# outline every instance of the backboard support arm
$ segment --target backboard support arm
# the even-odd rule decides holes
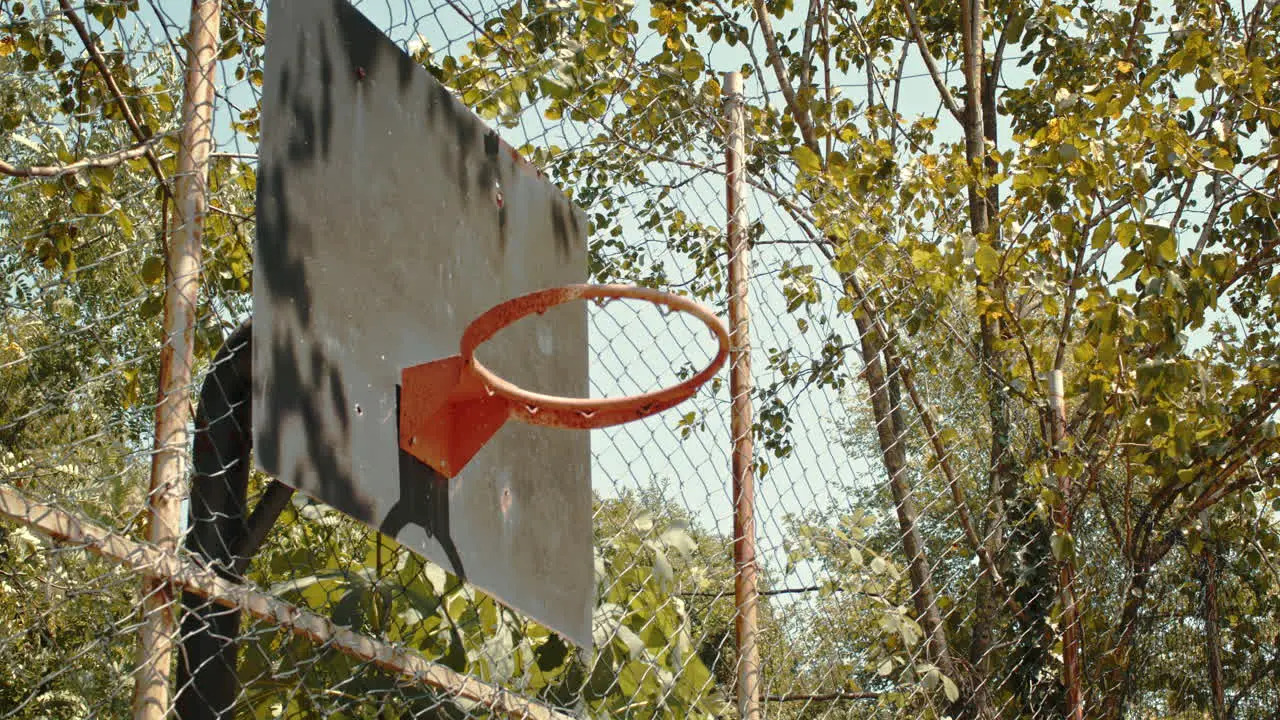
[[[252,444],[252,322],[246,321],[230,335],[214,358],[213,365],[202,386],[196,418],[187,549],[224,578],[238,581],[295,491],[273,479],[251,514],[247,515],[247,494]],[[240,612],[217,606],[199,594],[183,592],[182,644],[176,682],[175,713],[182,720],[202,720],[234,716],[234,705],[239,692],[236,659]]]

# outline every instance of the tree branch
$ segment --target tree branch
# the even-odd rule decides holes
[[[894,99],[891,106],[885,90],[889,85],[876,70],[872,55],[872,49],[855,15],[850,14],[849,23],[860,45],[869,73],[874,81],[876,95],[879,95],[880,103],[886,107],[892,107],[891,119],[893,123],[893,131],[891,135],[891,145],[896,146],[896,138],[898,134],[904,135],[914,151],[927,155],[928,150],[912,139],[902,126],[901,118],[897,114],[897,99],[903,77],[903,69],[906,58],[907,43],[903,43],[903,51],[899,58],[897,71],[894,77]],[[869,95],[868,105],[874,100],[873,96]]]
[[[782,703],[790,702],[823,702],[834,701],[878,699],[881,694],[872,692],[859,692],[836,691],[827,693],[807,694],[765,695],[764,701]]]
[[[814,29],[823,10],[820,2],[810,2],[804,27],[801,55],[802,64],[800,82],[801,90],[809,86],[812,81],[813,64],[810,60],[814,37]]]
[[[822,3],[822,14],[820,30],[823,54],[824,89],[827,108],[827,130],[825,134],[825,157],[829,157],[832,151],[833,135],[831,128],[834,109],[834,101],[832,89],[830,54],[829,21],[827,4],[825,0]]]
[[[95,42],[83,22],[67,0],[59,0],[62,11],[76,31],[93,62],[139,144],[146,147],[144,154],[159,182],[163,193],[173,199],[168,181],[153,150],[146,143],[151,139],[143,130],[125,99],[122,91],[116,82]]]
[[[894,122],[890,134],[890,146],[896,147],[897,136],[901,128],[898,112],[903,75],[910,45],[904,41],[899,55],[893,88],[891,112]],[[867,65],[871,67],[870,58]]]
[[[1234,462],[1204,491],[1192,503],[1175,526],[1180,528],[1189,525],[1192,519],[1202,511],[1220,501],[1230,494],[1240,491],[1252,485],[1257,484],[1268,478],[1274,478],[1278,474],[1275,466],[1265,475],[1255,470],[1253,475],[1247,475],[1229,484],[1224,483],[1246,464],[1256,459],[1250,455],[1243,455]],[[1261,442],[1252,448],[1251,453],[1256,451]]]
[[[1069,338],[1077,288],[1076,279],[1080,274],[1084,265],[1086,246],[1083,240],[1078,250],[1075,262],[1068,281],[1068,295],[1064,304],[1063,315],[1059,328],[1053,370],[1063,370],[1067,342]]]
[[[1252,438],[1261,427],[1261,421],[1273,414],[1280,406],[1280,389],[1273,389],[1265,398],[1261,399],[1255,410],[1234,423],[1225,435],[1237,441],[1213,462],[1220,463],[1226,462],[1228,458],[1237,458],[1215,474],[1214,478],[1193,502],[1193,515],[1215,502],[1222,496],[1203,502],[1219,489],[1250,457],[1253,451],[1246,446],[1259,444],[1260,440],[1255,443]],[[1171,509],[1179,494],[1195,482],[1176,479],[1165,483],[1151,496],[1152,526],[1159,522],[1165,512]],[[1182,527],[1183,519],[1174,527]]]
[[[890,365],[894,367],[907,390],[913,406],[925,427],[926,433],[948,484],[964,535],[995,584],[1004,595],[1016,615],[1023,616],[1023,610],[1006,584],[988,549],[979,537],[973,524],[964,491],[950,463],[950,453],[938,432],[932,410],[924,404],[912,379],[913,371],[898,359],[894,350],[887,345],[886,352],[891,358]]]
[[[888,372],[884,349],[886,341],[879,326],[871,319],[879,316],[870,305],[864,305],[861,312],[852,313],[858,332],[864,369],[862,374],[870,396],[882,461],[889,476],[888,483],[893,499],[898,520],[901,545],[908,562],[908,574],[911,582],[913,603],[925,632],[928,657],[949,677],[958,677],[938,603],[925,543],[919,527],[919,511],[910,484],[906,481],[907,461],[905,442],[906,427],[900,411],[895,377]],[[854,273],[843,273],[841,278],[851,295],[866,297]]]
[[[250,222],[254,221],[254,218],[235,211],[218,206],[210,203],[209,207],[209,211],[219,214],[237,219],[243,221]]]
[[[947,109],[958,122],[964,124],[964,115],[957,101],[950,91],[935,58],[930,51],[914,10],[911,6],[911,0],[899,0],[899,4],[906,14],[912,36],[917,45],[927,69],[929,75],[939,92],[943,102]]]
[[[796,95],[780,56],[775,35],[764,0],[755,0],[753,4],[766,47],[768,61],[776,76],[788,108],[792,114],[806,146],[816,154],[820,151],[808,113],[800,107]]]
[[[751,60],[751,65],[754,69],[755,76],[763,78],[765,73],[762,65],[759,60],[753,47],[753,42],[747,41],[742,44]],[[710,0],[711,4],[716,8],[725,20],[731,20],[734,16],[724,4],[719,0]],[[761,82],[761,88],[764,99],[764,104],[766,107],[770,105],[772,101],[768,87],[765,83]]]
[[[1210,189],[1213,200],[1209,213],[1201,228],[1200,236],[1194,249],[1194,255],[1197,260],[1201,257],[1209,242],[1221,208],[1225,203],[1220,183],[1215,176],[1211,181]]]
[[[129,148],[99,155],[63,165],[18,167],[0,158],[0,174],[21,178],[58,178],[91,169],[113,167],[134,159],[145,156],[155,144],[170,136],[170,134],[155,135],[141,143]]]

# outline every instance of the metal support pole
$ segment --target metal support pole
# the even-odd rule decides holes
[[[748,307],[749,243],[746,212],[743,202],[745,191],[745,118],[741,73],[731,72],[725,74],[726,180],[730,339],[730,387],[732,406],[731,426],[734,515],[734,534],[737,670],[738,717],[742,720],[761,719],[761,686],[757,612],[758,597],[755,520],[752,385]]]
[[[192,460],[189,519],[185,546],[208,567],[226,579],[236,581],[234,546],[245,533],[247,496],[252,442],[251,398],[252,394],[252,325],[248,321],[230,335],[215,357],[203,383],[196,415]],[[240,616],[238,609],[228,609],[208,603],[205,598],[187,590],[182,597],[181,639],[174,704],[175,716],[181,720],[200,720],[234,716],[234,705],[239,690],[236,672],[237,644]]]
[[[1063,680],[1067,696],[1066,717],[1070,720],[1083,720],[1083,699],[1080,663],[1080,631],[1074,586],[1074,558],[1070,553],[1061,559],[1059,566],[1059,588],[1062,611],[1063,645]],[[1055,369],[1050,373],[1049,387],[1050,421],[1053,447],[1052,456],[1055,460],[1062,457],[1066,423],[1063,370]],[[1071,476],[1064,472],[1058,478],[1060,499],[1055,514],[1057,531],[1070,535],[1072,524],[1070,514]]]
[[[221,9],[220,0],[192,0],[181,142],[175,191],[175,228],[167,244],[167,285],[164,303],[165,342],[161,350],[154,447],[148,496],[149,510],[148,542],[163,552],[175,552],[179,542],[183,485],[188,472],[189,424],[193,418],[190,398],[194,333],[202,251],[202,227],[206,209],[207,168],[212,146],[214,78]],[[170,676],[177,625],[172,587],[162,577],[146,576],[141,584],[143,613],[136,656],[132,711],[135,720],[160,720],[170,712]]]
[[[294,490],[272,479],[251,515],[246,511],[252,443],[252,324],[248,320],[226,339],[205,377],[196,414],[188,527],[185,542],[187,549],[207,567],[229,581],[238,582],[293,494]],[[240,610],[211,604],[205,596],[188,590],[182,596],[181,649],[178,659],[174,711],[179,720],[209,720],[234,717],[239,693],[237,662]]]

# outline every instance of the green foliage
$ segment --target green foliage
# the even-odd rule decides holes
[[[745,69],[779,100],[748,105],[751,172],[787,213],[794,227],[761,232],[808,237],[825,263],[779,261],[769,272],[799,331],[830,338],[821,361],[799,362],[791,347],[769,349],[769,368],[782,379],[762,392],[758,431],[763,447],[780,462],[794,453],[796,425],[784,391],[813,384],[840,387],[859,375],[863,358],[847,354],[849,321],[869,317],[885,329],[946,428],[938,435],[960,477],[945,483],[936,462],[912,461],[908,483],[930,503],[925,535],[948,638],[962,655],[974,631],[1014,638],[957,686],[983,686],[1037,715],[1062,700],[1057,689],[1039,679],[1058,668],[1056,565],[1073,563],[1091,600],[1085,612],[1089,681],[1101,695],[1139,698],[1129,662],[1126,636],[1156,600],[1128,601],[1125,590],[1179,574],[1170,538],[1193,537],[1199,511],[1212,506],[1251,543],[1271,536],[1273,518],[1259,514],[1276,491],[1276,476],[1262,470],[1276,459],[1276,237],[1276,85],[1274,8],[1228,9],[1210,3],[1180,2],[1158,12],[1142,4],[993,4],[984,27],[987,52],[1016,48],[1027,82],[1000,86],[988,100],[963,96],[1006,127],[973,157],[952,119],[902,114],[893,72],[905,21],[899,2],[833,11],[817,21],[836,43],[815,32],[813,16],[780,3],[767,9],[793,31],[779,33],[777,54]],[[624,76],[605,62],[592,85],[565,85],[525,99],[558,119],[562,97],[572,95],[579,122],[596,118],[603,95],[624,97],[588,145],[557,153],[552,173],[595,210],[598,234],[614,238],[631,220],[616,208],[627,184],[644,188],[659,167],[701,140],[714,147],[716,132],[677,118],[706,107],[713,79],[696,76],[710,49],[766,30],[736,8],[661,2],[651,7],[649,27],[664,42],[635,51]],[[856,650],[824,661],[857,667],[859,687],[942,689],[937,706],[955,702],[933,663],[919,663],[923,621],[909,599],[923,581],[907,579],[898,522],[884,493],[867,493],[858,497],[879,519],[879,546],[850,544],[841,516],[796,525],[794,560],[820,563],[830,577],[831,606]],[[662,209],[665,188],[636,217],[660,217],[667,252],[686,258],[694,294],[722,292],[720,277],[704,272],[706,243],[689,242],[679,208]],[[975,546],[956,541],[955,493],[977,506],[970,510],[1011,585],[975,584],[964,568],[977,565]],[[648,258],[626,242],[607,240],[593,249],[621,259],[592,266],[598,275],[659,283],[674,272],[670,258]],[[925,43],[937,58],[958,63],[964,52],[957,9],[926,4],[916,7]],[[1054,367],[1065,371],[1069,409],[1066,447],[1049,437],[1045,374]],[[868,72],[868,96],[851,102],[822,73]],[[1074,479],[1073,530],[1056,526],[1063,477]],[[874,447],[878,417],[852,429],[851,445]],[[972,226],[973,197],[989,197],[990,225]],[[471,76],[446,64],[439,75],[462,88]],[[1001,456],[994,487],[987,485],[986,457]],[[930,447],[914,422],[907,443]],[[501,61],[538,67],[533,55]],[[870,581],[870,600],[849,600]],[[909,402],[895,378],[898,403]]]
[[[924,717],[1059,716],[1063,699],[1059,569],[1076,573],[1089,716],[1189,715],[1213,702],[1203,684],[1180,676],[1204,663],[1207,556],[1215,558],[1226,697],[1237,718],[1275,708],[1280,484],[1277,222],[1280,191],[1280,5],[1198,1],[989,3],[980,19],[986,93],[971,95],[958,75],[928,79],[914,33],[943,68],[965,65],[960,7],[936,2],[897,2],[793,4],[533,0],[498,6],[466,44],[415,49],[416,58],[484,118],[504,127],[547,120],[563,129],[521,149],[591,216],[590,275],[598,280],[684,286],[696,297],[719,300],[725,290],[721,218],[697,216],[687,200],[721,155],[719,71],[739,65],[747,78],[748,170],[759,197],[781,214],[752,219],[760,276],[798,334],[818,339],[814,354],[784,337],[765,351],[756,427],[761,478],[810,442],[795,399],[815,389],[840,392],[849,406],[831,409],[849,456],[879,459],[883,483],[819,478],[846,486],[852,504],[790,519],[787,570],[810,567],[817,580],[812,602],[765,606],[766,674],[778,686],[880,694],[848,713]],[[291,508],[253,572],[256,581],[347,626],[400,641],[431,658],[551,702],[609,716],[721,715],[732,677],[728,549],[652,493],[598,502],[598,653],[592,659],[371,533],[311,505]],[[134,533],[143,473],[131,454],[147,446],[155,348],[172,208],[145,158],[48,179],[6,178],[0,216],[0,437],[5,475],[74,498],[75,507]],[[174,174],[179,75],[166,52],[141,53],[112,39],[141,12],[137,2],[92,2],[84,7],[120,102],[64,17],[29,3],[0,1],[0,156],[18,167],[64,164],[137,144],[123,109],[136,116],[166,178]],[[247,701],[257,715],[369,716],[372,694],[394,711],[450,717],[475,711],[267,627],[254,627],[242,659]],[[248,312],[254,176],[251,162],[215,157],[196,355],[203,363],[217,347],[222,323]],[[95,698],[68,687],[23,688],[68,650],[39,644],[33,631],[4,648],[6,691],[36,716],[114,702],[121,669],[108,660],[86,669]],[[53,575],[34,555],[11,549],[18,569],[0,602],[60,632],[87,633],[91,611],[32,589]],[[265,19],[258,4],[226,2],[220,52],[236,81],[260,84]],[[1067,422],[1055,437],[1046,376],[1064,372]],[[259,136],[257,107],[238,108],[229,130],[249,145]],[[991,129],[974,135],[946,104],[991,118]],[[928,562],[915,569],[904,539],[915,531]],[[703,425],[696,413],[678,421],[686,440]],[[127,615],[127,597],[111,598],[109,616]],[[886,387],[866,385],[879,363]]]
[[[598,503],[597,603],[594,618],[595,654],[588,658],[552,632],[514,613],[415,554],[326,507],[304,500],[287,507],[249,577],[283,599],[331,618],[338,625],[400,644],[444,665],[554,705],[573,708],[581,703],[596,715],[710,717],[718,712],[713,679],[694,646],[698,630],[676,591],[690,578],[707,584],[716,562],[723,577],[724,555],[712,558],[700,550],[699,537],[707,537],[678,517],[655,518],[639,498],[627,497]],[[454,718],[481,710],[423,687],[407,686],[382,672],[267,624],[248,631],[239,667],[244,689],[244,708],[257,717],[289,717],[322,714],[329,717],[374,717],[361,698],[380,695],[382,711]],[[316,565],[318,547],[334,548]]]
[[[0,614],[18,623],[7,628],[0,649],[0,706],[24,719],[84,717],[92,712],[127,715],[129,696],[120,690],[128,685],[133,648],[128,638],[118,637],[118,627],[130,625],[135,591],[128,575],[80,550],[61,550],[24,528],[0,524]],[[69,657],[82,657],[81,661],[68,668]]]

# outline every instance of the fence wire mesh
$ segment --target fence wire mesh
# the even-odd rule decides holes
[[[594,647],[584,651],[375,531],[276,482],[232,456],[192,466],[192,445],[221,432],[225,449],[249,443],[243,323],[251,317],[257,147],[267,9],[264,1],[0,0],[0,664],[0,719],[83,717],[723,717],[840,718],[1274,717],[1280,702],[1280,595],[1276,418],[1280,389],[1275,316],[1280,113],[1279,6],[1200,3],[943,4],[543,0],[356,3],[360,10],[587,211],[591,281],[641,284],[688,294],[728,314],[725,71],[745,75],[748,271],[758,593],[756,628],[744,628],[737,598],[730,383],[719,377],[676,411],[592,433],[595,574]],[[631,394],[679,381],[707,362],[713,347],[698,323],[627,302],[589,308],[592,396]],[[211,122],[183,108],[201,83],[199,57],[215,58]],[[190,653],[225,636],[235,643],[204,658],[221,680],[202,684]],[[201,527],[233,528],[236,542],[213,550]],[[743,667],[742,632],[757,633],[758,667]],[[227,495],[191,501],[196,479]],[[758,698],[742,698],[742,673],[758,677]],[[168,411],[179,442],[156,437]],[[1066,374],[1062,403],[1052,393],[1054,371]],[[182,274],[182,258],[198,261],[198,278]],[[162,512],[182,523],[166,536]]]

